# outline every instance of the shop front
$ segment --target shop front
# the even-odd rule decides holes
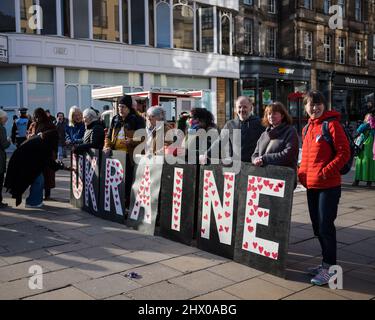
[[[266,60],[256,57],[243,57],[240,63],[240,73],[242,94],[247,96],[253,101],[255,108],[255,113],[261,117],[266,106],[275,101],[280,101],[287,107],[294,120],[294,124],[299,132],[302,127],[304,122],[304,115],[302,103],[302,95],[310,88],[311,70],[311,64],[304,62],[281,60]]]
[[[358,121],[362,121],[365,115],[374,104],[375,82],[375,77],[362,76],[336,73],[333,77],[332,102],[332,109],[338,111],[342,114],[342,120],[352,123],[357,123]]]

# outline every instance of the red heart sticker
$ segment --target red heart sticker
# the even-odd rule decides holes
[[[243,245],[244,250],[245,249],[248,249],[248,242],[245,242]]]
[[[219,232],[223,232],[224,230],[222,225],[220,225],[219,230]]]
[[[261,191],[263,187],[263,185],[258,185],[258,190]]]
[[[279,258],[278,257],[278,253],[277,252],[273,252],[275,253],[272,253],[272,257],[275,259]]]
[[[178,224],[174,224],[174,228],[177,229],[178,229]]]
[[[246,219],[246,223],[250,224],[252,220],[248,217]]]
[[[264,248],[260,246],[259,247],[258,249],[260,253],[262,253]]]
[[[226,207],[229,207],[230,205],[230,201],[226,201],[225,203]]]
[[[182,179],[183,175],[181,172],[177,172],[177,176],[181,179]]]
[[[274,184],[272,183],[270,183],[269,186],[270,189],[273,189]]]
[[[182,183],[181,182],[181,180],[177,179],[176,182],[178,184]]]
[[[228,199],[231,195],[231,193],[230,192],[226,192],[225,195]]]
[[[255,214],[254,210],[251,209],[249,213],[251,217],[252,216]]]
[[[176,208],[174,209],[175,213],[178,213],[178,210],[180,209]]]
[[[247,181],[249,181],[249,184],[253,184],[255,181],[255,177],[253,177]]]
[[[211,174],[211,172],[207,172],[206,175],[207,178],[209,178]]]
[[[256,196],[257,198],[255,191],[251,197],[252,199],[256,199]]]
[[[226,226],[225,229],[226,233],[227,232],[229,231],[229,227]]]
[[[251,234],[254,230],[254,228],[252,226],[248,226],[248,230]]]
[[[226,218],[229,218],[231,215],[231,213],[227,211],[225,213]]]
[[[257,242],[253,242],[253,246],[255,250],[256,249],[258,244]]]
[[[270,252],[266,251],[264,251],[265,256],[269,257],[270,256]]]
[[[218,214],[218,220],[221,220],[222,219],[222,215],[220,214]]]
[[[228,190],[232,188],[232,185],[228,184],[227,183],[227,188]]]
[[[205,204],[205,206],[208,206],[208,201],[206,201]]]
[[[206,214],[203,218],[204,220],[208,220],[208,215]]]
[[[252,206],[253,204],[253,200],[250,199],[248,203],[248,206]]]
[[[177,221],[179,217],[176,215],[174,215],[174,220]]]
[[[219,203],[218,201],[215,201],[214,206],[217,207]]]
[[[210,191],[212,192],[212,195],[215,195],[215,190]]]
[[[201,234],[204,234],[205,233],[205,229],[203,227],[201,230]]]

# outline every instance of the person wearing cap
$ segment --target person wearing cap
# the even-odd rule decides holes
[[[11,139],[12,143],[16,145],[18,148],[27,138],[27,132],[32,122],[30,120],[27,114],[28,109],[26,108],[21,108],[19,109],[20,117],[14,121],[11,132]]]
[[[145,128],[145,121],[141,122],[133,106],[133,101],[131,95],[125,95],[118,101],[118,114],[113,118],[105,140],[104,151],[105,153],[109,153],[113,150],[118,150],[126,152],[126,168],[127,178],[125,183],[126,205],[128,207],[130,203],[130,194],[134,165],[133,154],[134,148],[141,142],[137,141],[133,141],[133,136],[136,130]]]
[[[7,155],[5,150],[9,147],[11,143],[7,137],[6,128],[5,130],[5,125],[8,119],[6,111],[0,110],[0,208],[4,208],[7,207],[7,203],[3,203],[2,188],[3,190],[4,177],[6,170],[6,161]]]

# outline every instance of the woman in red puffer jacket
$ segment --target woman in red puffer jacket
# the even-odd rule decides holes
[[[303,130],[302,135],[303,142],[302,149],[302,158],[298,174],[301,184],[307,188],[307,196],[309,211],[314,233],[318,237],[322,250],[323,261],[321,266],[308,269],[308,272],[315,277],[310,281],[317,285],[323,285],[328,283],[331,276],[328,271],[331,265],[336,265],[336,253],[337,249],[336,238],[336,231],[334,223],[337,216],[338,205],[341,194],[341,177],[340,170],[350,158],[350,149],[348,140],[342,127],[339,121],[341,117],[339,113],[334,111],[326,111],[326,105],[324,97],[319,91],[309,91],[304,98],[304,105],[306,111],[310,117],[307,128]],[[327,120],[329,134],[330,134],[333,146],[324,138],[322,125]]]

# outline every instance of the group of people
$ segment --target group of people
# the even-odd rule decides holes
[[[331,276],[329,267],[336,264],[336,254],[337,248],[335,222],[341,191],[341,177],[340,170],[350,157],[350,148],[348,139],[340,122],[340,114],[335,111],[328,111],[324,96],[318,91],[310,91],[305,96],[303,103],[309,118],[308,123],[302,133],[302,159],[298,165],[300,143],[299,136],[285,107],[281,102],[274,102],[265,108],[263,119],[259,118],[253,114],[253,105],[248,97],[240,96],[236,101],[235,108],[236,118],[227,122],[224,127],[229,133],[229,139],[233,141],[233,130],[238,129],[241,135],[240,160],[257,166],[276,165],[292,168],[301,183],[307,190],[307,201],[314,234],[318,237],[322,250],[322,264],[307,270],[313,276],[311,280],[313,284],[322,285],[327,284]],[[142,140],[134,139],[135,132],[139,129],[145,129],[146,135],[144,141],[146,154],[158,154],[159,150],[156,138],[161,129],[165,134],[171,127],[165,120],[165,112],[161,106],[149,107],[144,114],[138,113],[131,96],[125,95],[118,101],[118,112],[112,119],[110,127],[106,130],[98,112],[90,107],[82,112],[78,107],[71,107],[67,124],[63,114],[59,113],[54,125],[48,118],[44,110],[39,108],[35,110],[32,124],[26,124],[28,135],[13,154],[9,163],[5,186],[16,200],[17,206],[21,201],[21,196],[30,184],[30,194],[26,201],[26,206],[39,207],[43,202],[43,186],[47,191],[48,172],[63,168],[62,163],[54,160],[64,158],[65,148],[70,147],[73,152],[80,153],[93,148],[102,149],[105,154],[109,154],[114,150],[126,152],[126,206],[130,205],[130,193],[134,168],[134,150]],[[212,129],[217,130],[212,113],[204,108],[194,108],[189,112],[182,114],[176,126],[185,133],[193,133],[200,129],[207,131]],[[4,180],[6,149],[10,144],[5,131],[6,114],[0,110],[0,184]],[[220,143],[218,140],[209,142],[206,152],[196,155],[202,165],[210,159],[210,151],[216,143]],[[373,141],[374,126],[370,117],[363,127],[358,129],[361,133],[371,129],[370,135]],[[322,132],[325,125],[332,140],[327,142]],[[33,155],[28,165],[24,166],[24,159],[30,151]],[[172,142],[166,141],[161,147],[166,150]],[[364,160],[359,159],[357,165],[363,165]],[[21,179],[24,174],[28,179]]]

